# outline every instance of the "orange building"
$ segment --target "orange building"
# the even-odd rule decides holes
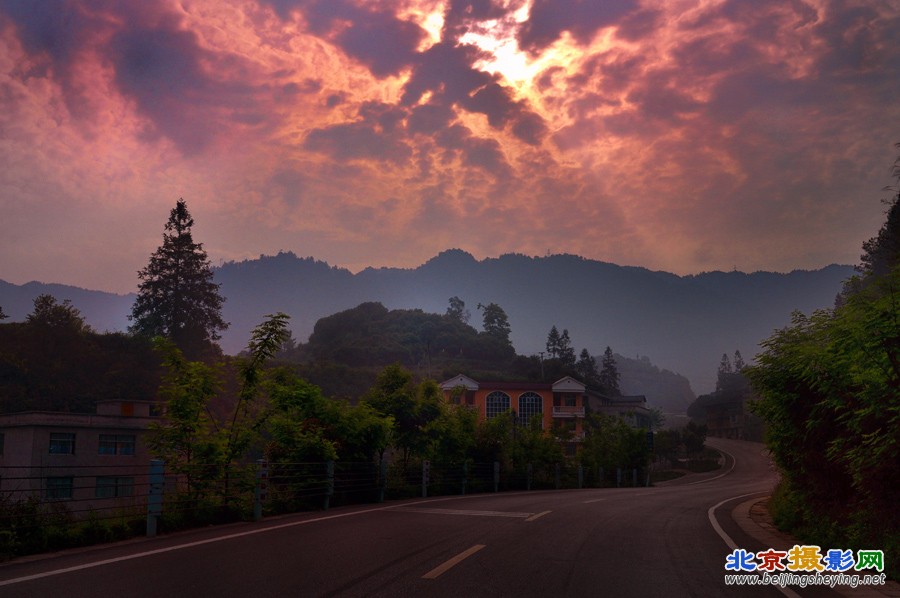
[[[576,379],[567,376],[553,383],[527,382],[480,382],[461,374],[439,384],[447,401],[451,403],[465,405],[476,409],[481,419],[489,419],[511,411],[519,424],[530,421],[533,416],[540,414],[543,430],[554,430],[558,437],[578,442],[584,439],[583,423],[586,401],[586,386]]]

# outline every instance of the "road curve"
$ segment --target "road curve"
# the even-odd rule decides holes
[[[0,596],[291,596],[783,596],[774,588],[729,588],[724,585],[724,563],[730,544],[753,550],[767,549],[743,533],[730,517],[731,508],[744,500],[769,493],[778,478],[761,444],[711,439],[709,443],[728,455],[724,469],[649,488],[568,490],[488,494],[401,501],[272,518],[260,523],[222,526],[0,565]]]

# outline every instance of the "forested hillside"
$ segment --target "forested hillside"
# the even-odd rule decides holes
[[[290,253],[222,265],[213,271],[225,300],[222,316],[231,325],[222,333],[222,347],[228,355],[241,351],[252,328],[268,314],[281,311],[290,315],[294,339],[304,343],[319,320],[367,302],[379,302],[389,309],[419,310],[442,315],[450,297],[460,297],[472,310],[478,303],[502,305],[509,318],[512,345],[519,354],[534,355],[543,350],[548,330],[554,325],[571,330],[573,343],[598,356],[607,345],[625,357],[647,356],[657,367],[688,377],[696,394],[714,389],[716,373],[709,367],[725,351],[739,350],[750,359],[758,350],[758,342],[789,322],[792,310],[808,312],[831,305],[844,280],[853,273],[850,266],[832,266],[814,271],[798,271],[787,274],[766,273],[716,272],[684,277],[564,255],[536,258],[513,254],[479,261],[466,252],[450,249],[415,269],[368,269],[356,274],[311,258],[300,258]],[[74,302],[97,330],[125,330],[134,298],[35,283],[19,286],[1,283],[0,303],[13,321],[24,319],[34,297],[43,292]]]

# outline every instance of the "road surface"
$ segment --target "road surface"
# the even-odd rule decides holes
[[[747,499],[769,493],[778,478],[761,444],[710,439],[710,443],[728,454],[724,469],[651,488],[596,489],[486,494],[401,501],[272,518],[265,521],[215,527],[0,565],[0,596],[138,596],[525,596],[783,596],[776,588],[740,588],[724,586],[724,562],[731,550],[726,540],[752,551],[768,549],[744,534],[731,518],[731,508]],[[800,596],[828,594],[818,589],[813,592],[795,590]]]

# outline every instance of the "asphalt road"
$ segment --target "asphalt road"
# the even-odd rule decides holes
[[[566,490],[473,495],[402,501],[273,518],[259,523],[230,525],[0,565],[0,596],[421,596],[783,596],[778,589],[725,587],[724,559],[731,551],[725,538],[751,551],[768,549],[743,533],[730,517],[731,509],[742,501],[771,492],[777,477],[760,444],[714,440],[710,442],[730,455],[723,470],[651,488]],[[820,589],[812,593],[796,590],[801,595],[825,595]]]

